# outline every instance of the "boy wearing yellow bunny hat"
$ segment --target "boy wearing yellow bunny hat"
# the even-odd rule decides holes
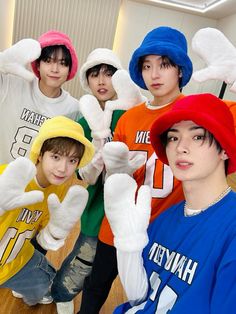
[[[44,122],[38,134],[33,143],[30,154],[30,160],[23,157],[18,158],[9,164],[1,167],[0,185],[2,194],[0,205],[0,222],[1,226],[0,237],[1,256],[0,287],[6,287],[16,292],[29,305],[34,305],[38,303],[45,303],[43,298],[48,292],[55,274],[55,270],[48,262],[44,255],[35,249],[30,241],[37,233],[37,242],[45,249],[58,250],[63,244],[70,231],[81,215],[87,202],[88,194],[86,189],[78,185],[70,186],[75,177],[75,170],[86,165],[92,159],[94,152],[94,147],[85,137],[81,126],[68,118],[62,116],[58,116]]]

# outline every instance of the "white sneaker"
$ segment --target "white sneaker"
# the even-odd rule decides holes
[[[17,298],[23,298],[23,295],[19,293],[17,293],[17,292],[12,290],[12,295]]]
[[[37,303],[42,304],[49,304],[53,302],[53,298],[50,296],[45,296]],[[18,292],[12,290],[12,295],[17,298],[23,298],[23,295],[19,293],[16,293]]]
[[[64,302],[60,302],[56,303],[57,313],[58,314],[74,314],[74,304],[73,299],[72,301]]]

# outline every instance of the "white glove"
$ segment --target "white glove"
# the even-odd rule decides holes
[[[0,177],[0,191],[1,195],[0,200],[0,216],[4,214],[6,211],[14,209],[19,207],[28,205],[36,203],[43,201],[44,195],[42,191],[33,191],[25,192],[25,189],[29,182],[35,177],[36,173],[36,168],[34,164],[28,159],[24,157],[20,157],[15,160],[9,163],[2,175]]]
[[[215,79],[223,81],[227,83],[232,84],[230,90],[236,92],[236,49],[231,42],[227,39],[223,33],[216,29],[212,28],[205,28],[199,30],[194,36],[192,40],[192,47],[193,51],[199,55],[207,65],[206,68],[195,72],[192,77],[195,81],[199,82],[203,82],[210,79]]]
[[[147,101],[147,98],[141,94],[139,87],[132,81],[129,74],[126,70],[122,69],[121,70],[117,70],[112,77],[112,83],[113,87],[116,92],[117,96],[117,99],[112,101],[107,101],[105,105],[105,111],[108,110],[127,110],[139,104]]]
[[[41,47],[39,42],[35,40],[29,38],[27,39],[23,39],[16,43],[16,44],[0,53],[0,72],[13,74],[23,78],[26,80],[31,81],[36,76],[32,72],[26,69],[26,65],[31,62],[35,60],[40,56],[41,52]]]
[[[88,184],[93,185],[95,184],[99,176],[102,172],[104,168],[104,164],[102,156],[101,149],[95,153],[95,154],[91,162],[85,166],[79,169],[79,174],[81,178],[82,179],[88,183]]]
[[[104,112],[101,108],[99,103],[95,97],[91,95],[85,95],[80,98],[79,102],[80,106],[80,111],[86,120],[91,130],[91,136],[95,139],[104,139],[108,137],[111,137],[111,132],[110,127],[112,116],[112,112],[110,111]]]
[[[48,198],[48,207],[50,215],[49,221],[45,228],[41,230],[37,236],[37,242],[45,249],[57,250],[64,245],[65,240],[69,233],[76,223],[80,218],[87,203],[88,197],[88,191],[80,185],[75,185],[70,187],[64,199],[61,203],[56,194],[50,194]]]
[[[142,250],[148,243],[147,229],[149,222],[151,210],[151,193],[149,187],[144,185],[139,189],[137,197],[137,202],[135,202],[135,198],[137,187],[135,180],[126,174],[114,174],[107,179],[104,186],[104,194],[105,212],[114,235],[114,244],[117,249],[122,251],[133,252]]]
[[[115,141],[113,142],[109,142],[105,144],[102,151],[102,155],[106,170],[107,174],[107,177],[115,173],[124,173],[128,174],[132,176],[135,171],[142,166],[145,162],[145,158],[143,155],[139,154],[135,156],[132,158],[129,156],[130,154],[129,150],[126,144],[122,142]]]

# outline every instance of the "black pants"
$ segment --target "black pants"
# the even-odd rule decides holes
[[[97,248],[92,270],[91,274],[86,278],[84,284],[80,310],[78,314],[98,314],[102,306],[105,302],[107,298],[113,282],[118,274],[117,263],[116,251],[115,247],[106,244],[98,240]]]

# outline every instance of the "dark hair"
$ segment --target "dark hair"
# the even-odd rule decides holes
[[[209,147],[213,145],[215,145],[218,152],[219,154],[223,150],[220,144],[215,138],[213,134],[204,128],[204,138],[203,142],[208,141]],[[160,135],[160,139],[161,143],[162,144],[165,149],[167,145],[167,135],[170,129],[168,129]],[[229,159],[225,160],[225,172],[227,176],[228,163],[228,160]]]
[[[118,69],[113,66],[109,64],[102,63],[97,65],[96,65],[90,68],[86,71],[86,80],[87,78],[87,81],[89,76],[92,72],[94,76],[98,76],[99,73],[102,68],[106,74],[109,73],[112,75],[117,71],[117,70]]]
[[[69,71],[71,71],[72,65],[72,60],[70,52],[64,45],[52,45],[54,46],[49,46],[45,47],[42,49],[40,57],[36,60],[38,66],[41,60],[42,61],[46,62],[48,59],[52,58],[56,60],[58,59],[58,55],[60,50],[62,50],[63,59],[65,63],[66,66],[69,67]]]
[[[72,147],[75,147],[76,153],[76,157],[80,160],[82,157],[84,153],[85,148],[84,144],[83,144],[76,140],[72,138],[66,137],[54,137],[56,138],[52,138],[45,140],[40,151],[40,154],[42,157],[47,150],[56,154],[67,155],[69,154]]]
[[[181,72],[181,67],[180,67],[176,64],[167,56],[163,55],[164,56],[161,56],[162,61],[164,64],[164,66],[165,68],[172,67],[178,68],[179,75]],[[142,74],[142,69],[143,65],[146,55],[144,56],[143,56],[139,58],[138,67],[139,70]],[[179,79],[179,86],[181,86],[182,78],[181,76]]]

